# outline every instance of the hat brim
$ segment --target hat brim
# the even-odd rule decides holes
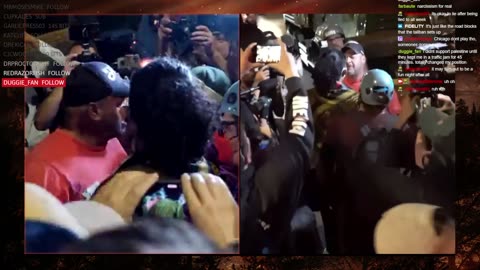
[[[130,93],[130,83],[129,81],[125,79],[120,79],[122,80],[121,84],[119,81],[116,86],[117,87],[112,88],[112,92],[111,96],[123,98],[125,98],[129,97]]]
[[[349,50],[353,50],[352,51],[356,53],[354,54],[364,54],[363,50],[362,50],[359,48],[355,48],[351,46],[347,46],[349,45],[345,46],[344,46],[341,51],[344,53],[345,53]]]
[[[120,215],[110,207],[94,201],[76,201],[74,202],[67,203],[63,205],[68,211],[71,215],[75,217],[79,224],[81,226],[87,230],[90,235],[100,232],[112,229],[126,225],[126,223]]]
[[[82,239],[88,236],[87,230],[80,225],[77,220],[63,205],[60,201],[45,189],[35,184],[29,183],[25,183],[25,202],[24,207],[26,220],[41,221],[53,224],[67,229],[73,232]]]

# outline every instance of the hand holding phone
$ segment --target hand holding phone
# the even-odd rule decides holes
[[[275,63],[271,63],[267,65],[277,71],[285,77],[285,79],[288,79],[292,77],[299,77],[299,73],[296,65],[296,61],[292,54],[288,53],[287,50],[286,45],[280,40],[278,40],[281,49],[281,53],[279,62]]]
[[[280,61],[281,53],[281,46],[279,45],[267,45],[265,46],[257,45],[255,51],[256,49],[256,57],[255,62],[258,63],[267,63],[265,64],[272,63],[277,63]]]
[[[156,191],[144,197],[142,205],[143,214],[146,215],[158,216],[166,218],[172,218],[190,220],[185,198],[182,189],[181,184],[179,180],[159,180],[151,189]]]
[[[233,242],[237,241],[239,237],[239,209],[225,182],[220,178],[211,174],[197,173],[192,174],[182,174],[181,179],[182,187],[192,220],[195,225],[221,247],[226,247]]]

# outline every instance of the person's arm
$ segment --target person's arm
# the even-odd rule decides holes
[[[307,92],[303,89],[301,79],[298,77],[291,77],[286,80],[286,85],[288,92],[286,99],[287,108],[287,112],[285,117],[289,134],[296,135],[295,137],[299,143],[303,145],[304,149],[309,155],[313,147],[314,142],[313,125],[312,118],[313,118]]]
[[[27,160],[25,168],[25,181],[31,183],[35,184],[43,188],[49,192],[63,203],[69,202],[72,198],[71,197],[71,189],[70,185],[65,176],[52,167],[42,162],[37,160],[33,160],[29,162]]]
[[[49,129],[57,114],[59,110],[63,94],[63,87],[56,87],[50,94],[38,107],[34,119],[34,124],[36,129],[41,131]]]
[[[227,58],[224,58],[221,53],[215,50],[213,50],[212,55],[212,59],[215,65],[225,72],[227,75],[228,73],[228,62]]]
[[[302,185],[293,181],[308,168],[308,163],[310,154],[313,147],[313,126],[311,121],[312,117],[306,93],[301,86],[301,79],[297,77],[291,77],[286,81],[289,92],[287,95],[287,113],[286,120],[288,132],[284,132],[285,136],[281,140],[280,145],[274,148],[269,154],[268,161],[263,166],[259,168],[255,176],[255,182],[261,191],[262,197],[262,212],[267,212],[268,205],[272,205],[281,204],[280,198],[285,199],[285,192],[292,192],[292,194]],[[271,185],[273,178],[275,185]]]
[[[395,125],[394,124],[394,129],[397,129],[402,130],[405,125],[411,117],[415,113],[416,109],[415,108],[415,104],[419,98],[418,96],[413,97],[413,96],[407,93],[406,94],[400,95],[399,94],[399,98],[401,106],[401,110],[397,121]]]
[[[295,60],[293,56],[287,52],[285,44],[279,40],[282,47],[282,55],[279,63],[271,64],[269,65],[283,74],[285,78],[285,85],[288,91],[285,99],[286,103],[285,127],[288,129],[288,134],[295,135],[294,137],[300,145],[302,145],[305,155],[310,156],[314,142],[312,115],[311,108],[307,92],[302,86],[302,82],[295,64]],[[284,132],[280,132],[281,135]]]
[[[136,41],[137,43],[135,47],[137,53],[142,57],[154,57],[157,49],[156,45],[157,45],[156,41],[157,37],[156,30],[151,24],[151,15],[142,15],[137,31],[136,36]]]
[[[210,174],[196,173],[192,174],[182,174],[181,179],[182,189],[187,203],[192,220],[196,227],[204,233],[221,248],[228,248],[237,243],[239,238],[239,209],[237,204],[233,198],[224,181],[218,177]]]
[[[24,39],[26,44],[30,44],[33,48],[37,49],[43,54],[47,56],[52,59],[59,64],[59,65],[64,66],[66,61],[65,56],[60,50],[51,46],[45,42],[31,35],[26,32],[24,32]]]
[[[63,95],[63,87],[56,87],[50,94],[37,108],[34,120],[34,124],[37,130],[45,130],[50,128],[58,113]],[[70,73],[74,68],[80,64],[80,63],[76,61],[72,61],[78,54],[70,54],[65,58],[65,62],[64,71]]]
[[[159,56],[166,56],[171,55],[171,46],[169,46],[168,40],[169,36],[172,32],[172,29],[167,26],[171,23],[170,16],[168,15],[163,15],[159,23],[157,30],[157,51],[156,55]]]
[[[303,87],[295,67],[293,59],[286,58],[286,48],[282,42],[283,52],[283,59],[275,68],[285,75],[288,92],[286,99],[287,111],[285,121],[288,132],[284,132],[284,137],[280,138],[281,142],[269,152],[265,163],[257,169],[254,178],[255,190],[249,203],[250,210],[248,222],[256,224],[256,228],[252,227],[248,230],[262,230],[278,241],[288,232],[290,223],[300,199],[303,183],[299,180],[309,168],[309,161],[314,139],[313,134],[312,115],[307,94]]]

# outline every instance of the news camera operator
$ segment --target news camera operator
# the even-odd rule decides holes
[[[144,15],[141,20],[137,34],[138,50],[142,57],[166,56],[177,57],[192,67],[203,65],[209,65],[223,70],[229,77],[231,81],[235,81],[238,77],[238,61],[237,32],[231,29],[238,29],[238,17],[230,15],[191,15],[185,16],[164,14],[162,15]]]
[[[260,39],[256,41],[259,46],[252,55],[250,61],[256,61],[263,62],[245,72],[241,78],[241,105],[243,109],[241,111],[247,134],[250,138],[254,155],[260,150],[264,149],[270,146],[274,146],[279,143],[278,138],[278,132],[285,130],[285,97],[286,93],[285,82],[285,76],[272,68],[267,62],[277,62],[280,55],[280,47],[276,38],[273,33],[268,31],[263,33]],[[289,51],[286,45],[288,57],[293,57]]]
[[[248,147],[249,139],[246,135],[246,129],[241,129],[242,157],[241,186],[242,202],[241,206],[243,210],[241,224],[242,252],[258,254],[262,252],[267,253],[294,252],[291,247],[291,223],[293,216],[300,204],[300,194],[303,183],[302,177],[308,168],[309,158],[313,145],[313,138],[312,117],[306,92],[301,85],[301,80],[295,65],[295,60],[287,52],[285,44],[279,40],[281,47],[281,55],[278,63],[267,64],[286,78],[287,93],[286,98],[285,131],[279,133],[280,144],[265,150],[265,156],[260,160],[253,160],[250,156],[251,151]],[[253,67],[262,66],[257,63],[253,63],[249,60],[252,56],[252,51],[256,44],[250,44],[242,54],[241,61],[241,71],[247,72]],[[245,125],[243,117],[241,127]]]
[[[278,83],[277,78],[270,78],[270,67],[267,65],[251,70],[243,76],[241,84],[243,89],[241,96],[242,117],[245,125],[246,131],[251,140],[253,153],[257,153],[257,150],[265,149],[266,147],[278,144],[278,139],[271,125],[271,116],[272,98],[270,95],[275,95],[278,88]]]

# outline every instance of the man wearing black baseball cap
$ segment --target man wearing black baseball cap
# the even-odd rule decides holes
[[[99,62],[82,63],[74,69],[67,78],[61,104],[65,111],[64,127],[58,129],[41,142],[26,156],[25,165],[25,180],[39,185],[47,190],[64,203],[77,200],[89,199],[93,187],[99,185],[102,180],[107,178],[126,158],[127,154],[117,138],[122,132],[122,124],[119,110],[130,89],[129,82],[125,80],[107,64]]]
[[[346,43],[342,49],[342,51],[345,55],[347,60],[347,71],[345,76],[342,81],[344,85],[358,93],[360,90],[360,86],[363,78],[367,71],[368,71],[367,60],[364,49],[362,45],[356,41],[351,40]],[[399,114],[401,107],[396,93],[394,90],[394,95],[391,101],[388,106],[388,111],[393,114]]]
[[[346,75],[343,80],[344,84],[357,92],[359,91],[361,82],[363,77],[367,70],[366,62],[367,60],[362,45],[355,41],[348,41],[341,50],[345,54],[347,62],[347,70]]]

